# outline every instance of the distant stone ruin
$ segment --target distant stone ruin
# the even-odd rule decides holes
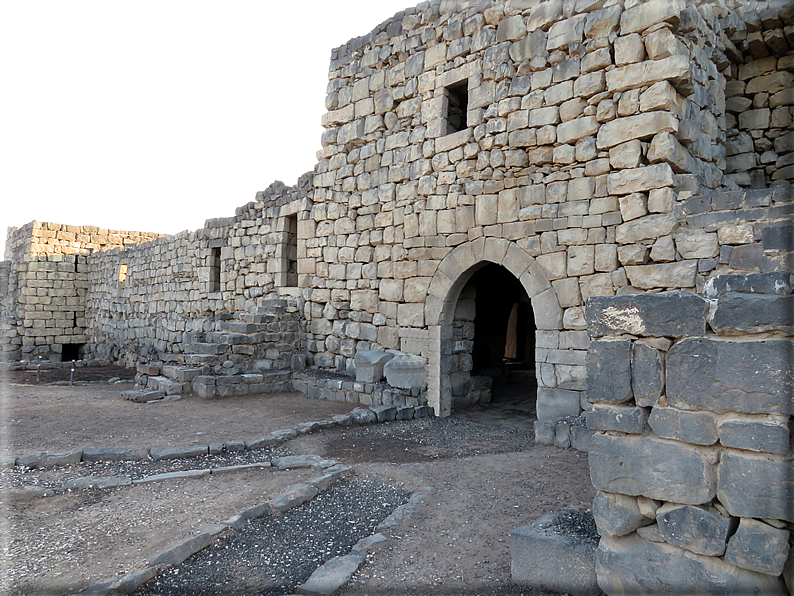
[[[732,0],[435,0],[410,8],[332,52],[319,162],[291,188],[277,181],[229,218],[208,220],[202,229],[167,237],[34,222],[10,231],[0,274],[0,353],[7,362],[90,360],[138,367],[138,400],[192,391],[207,398],[297,388],[311,397],[408,408],[428,406],[439,416],[495,398],[501,380],[520,370],[537,414],[536,441],[590,450],[592,480],[599,492],[594,511],[602,539],[595,558],[599,586],[608,593],[784,593],[794,590],[794,564],[789,556],[794,492],[791,440],[794,237],[794,4]]]

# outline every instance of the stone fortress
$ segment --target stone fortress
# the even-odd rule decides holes
[[[606,593],[794,594],[794,557],[788,557],[794,520],[793,394],[794,272],[794,3],[738,0],[432,0],[406,10],[332,52],[318,163],[291,188],[277,181],[229,218],[208,220],[201,230],[167,236],[34,222],[10,231],[0,274],[0,357],[6,361],[87,360],[137,366],[139,390],[129,397],[145,400],[190,391],[210,397],[296,388],[313,397],[408,409],[430,407],[439,416],[490,399],[492,387],[509,370],[524,372],[537,413],[536,441],[589,450],[600,544],[596,560],[598,583]]]

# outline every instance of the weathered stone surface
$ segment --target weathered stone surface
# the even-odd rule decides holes
[[[212,543],[214,535],[209,532],[203,532],[190,537],[170,546],[167,550],[149,559],[149,566],[154,567],[158,565],[177,565],[192,555],[206,547]]]
[[[755,518],[783,519],[794,523],[794,511],[791,506],[794,501],[794,462],[781,457],[726,449],[721,457],[718,469],[717,497],[731,515],[742,517]]]
[[[427,368],[425,359],[416,356],[404,355],[398,355],[386,362],[384,366],[384,371],[388,384],[394,387],[410,389],[413,388],[423,388],[427,386]]]
[[[312,499],[319,493],[318,489],[311,485],[306,483],[299,483],[291,486],[284,492],[275,497],[271,503],[274,510],[281,512],[286,511]]]
[[[356,368],[356,382],[376,383],[383,381],[383,366],[395,356],[393,354],[381,351],[367,350],[360,350],[356,352],[355,360]]]
[[[716,491],[716,452],[712,449],[687,445],[677,442],[645,436],[615,436],[604,434],[595,434],[592,439],[589,456],[591,479],[597,490],[637,496],[642,495],[650,498],[686,504],[701,504],[711,501]]]
[[[349,581],[366,556],[362,554],[350,554],[348,555],[334,557],[314,571],[306,582],[297,586],[296,594],[323,595],[334,594],[339,588]]]
[[[674,237],[677,250],[684,259],[702,259],[716,257],[719,253],[719,247],[717,233],[709,233],[702,230],[683,229],[677,231]]]
[[[597,431],[615,431],[632,434],[643,434],[648,430],[647,421],[650,408],[645,408],[629,406],[613,406],[596,404],[585,413],[587,428]]]
[[[639,168],[623,170],[608,175],[608,190],[611,195],[618,195],[643,192],[651,190],[675,185],[677,180],[670,165],[665,162]]]
[[[624,91],[649,86],[661,81],[669,81],[676,86],[689,82],[692,75],[693,65],[688,56],[676,55],[664,59],[639,62],[619,67],[606,73],[606,82],[608,90],[615,92]]]
[[[794,282],[792,278],[792,274],[786,271],[765,273],[757,273],[742,275],[719,275],[709,279],[704,290],[704,295],[708,298],[715,298],[730,292],[750,294],[786,295],[794,292]]]
[[[733,527],[731,519],[723,516],[716,512],[699,507],[667,503],[657,510],[657,521],[660,533],[667,543],[684,548],[695,553],[710,556],[721,556],[725,551],[728,536]]]
[[[632,381],[632,389],[635,399],[635,403],[639,406],[654,406],[659,398],[663,394],[665,382],[664,375],[664,352],[641,342],[634,342],[632,349],[632,364],[631,369]]]
[[[733,414],[721,418],[717,427],[720,441],[724,446],[754,451],[784,455],[788,452],[790,445],[790,437],[789,418],[784,416],[749,416]]]
[[[370,407],[370,412],[376,416],[376,420],[379,422],[391,421],[396,419],[397,412],[397,408],[394,406],[379,405],[375,405]]]
[[[662,237],[670,233],[673,229],[675,225],[675,218],[667,214],[660,215],[651,215],[627,222],[616,227],[616,239],[619,244],[634,244],[643,240]]]
[[[653,519],[646,516],[640,511],[636,497],[613,493],[598,492],[593,501],[593,514],[600,536],[621,536],[629,534],[638,528],[653,523]]]
[[[511,58],[516,62],[520,62],[530,59],[535,56],[540,56],[546,54],[546,34],[541,30],[535,30],[519,40],[511,44],[509,52]]]
[[[649,425],[658,436],[662,438],[671,439],[699,445],[712,445],[718,441],[717,425],[715,415],[709,412],[687,411],[669,407],[663,407],[656,405],[653,409],[648,420]]]
[[[762,239],[764,250],[794,250],[794,225],[789,224],[787,225],[781,225],[765,226],[762,232]]]
[[[130,461],[146,459],[148,456],[148,449],[136,447],[89,447],[83,447],[82,454],[82,460],[87,462],[102,461]]]
[[[736,533],[730,538],[725,556],[726,561],[744,569],[776,576],[781,575],[789,553],[789,530],[779,529],[757,520],[751,519],[741,519]]]
[[[681,262],[647,265],[625,266],[626,274],[632,286],[642,289],[667,288],[679,288],[694,287],[697,273],[697,261],[681,261]]]
[[[706,319],[709,308],[708,301],[690,292],[684,291],[672,291],[653,294],[587,298],[586,309],[588,331],[592,337],[627,334],[646,336],[664,336],[677,337],[703,335],[706,329]]]
[[[649,0],[623,12],[620,19],[620,34],[625,35],[643,31],[651,26],[661,22],[669,22],[673,27],[677,26],[686,5],[683,0]]]
[[[80,463],[82,455],[82,450],[76,450],[65,452],[44,452],[21,457],[16,462],[17,465],[24,466],[30,468],[46,467],[60,465],[68,465]],[[12,461],[11,466],[15,463]]]
[[[201,470],[187,470],[156,474],[138,479],[132,481],[132,484],[143,484],[181,478],[198,478],[206,476],[212,473],[210,469],[205,469]]]
[[[581,410],[580,403],[580,392],[570,390],[543,388],[538,388],[536,406],[538,421],[554,420],[566,416],[578,416]]]
[[[762,295],[731,293],[721,295],[717,303],[717,307],[709,321],[710,326],[716,333],[727,335],[750,333],[758,333],[766,331],[782,331],[794,335],[794,295]]]
[[[587,398],[591,403],[600,402],[610,404],[618,404],[626,402],[632,398],[630,359],[631,345],[630,340],[592,340],[588,349],[586,365],[587,369]]]
[[[194,445],[192,446],[186,446],[162,448],[152,448],[150,451],[150,455],[153,460],[157,460],[183,458],[194,457],[208,454],[208,445]]]
[[[595,116],[587,116],[561,123],[557,127],[557,141],[560,143],[573,143],[582,138],[595,134],[598,130],[600,125],[597,121]]]
[[[784,596],[785,589],[780,579],[738,568],[718,558],[699,555],[671,545],[644,540],[636,534],[623,537],[603,537],[596,553],[596,568],[599,586],[608,594],[688,594],[700,592],[717,596],[735,596],[739,594],[761,594],[772,596]]]
[[[660,111],[655,111],[622,118],[619,118],[603,124],[600,128],[596,137],[597,147],[601,149],[607,149],[634,139],[649,139],[661,132],[678,133],[678,120],[671,113]]]
[[[547,514],[538,519],[531,525],[514,529],[510,534],[511,564],[511,578],[514,583],[531,587],[536,589],[595,596],[600,593],[596,580],[595,567],[595,555],[596,543],[579,538],[572,534],[556,529],[559,516],[570,510],[566,508],[561,511]]]
[[[99,488],[98,489],[110,488],[122,486],[127,486],[132,484],[131,478],[127,476],[118,475],[116,476],[91,476],[75,478],[71,479],[64,483],[63,488],[67,490],[72,489]]]
[[[316,455],[295,455],[293,456],[285,456],[273,458],[271,462],[274,467],[279,470],[306,468],[310,468],[326,460],[321,457]]]
[[[794,341],[779,339],[752,341],[730,341],[700,337],[684,339],[669,350],[667,357],[667,397],[670,405],[682,409],[704,409],[717,412],[761,413],[794,415],[794,404],[791,397],[794,389]]]

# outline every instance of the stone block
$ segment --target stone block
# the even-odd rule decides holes
[[[682,291],[673,291],[654,294],[630,295],[611,297],[594,297],[587,300],[586,309],[588,330],[592,337],[627,334],[645,336],[662,336],[679,337],[705,334],[709,304],[707,300],[690,292]]]
[[[377,383],[383,381],[383,368],[386,363],[394,357],[394,355],[386,352],[369,350],[360,350],[356,352],[355,360],[356,368],[356,382]]]
[[[208,445],[194,445],[192,446],[173,447],[161,448],[152,448],[150,451],[150,455],[153,460],[177,459],[182,458],[194,457],[208,454]]]
[[[750,416],[732,414],[721,418],[717,426],[717,430],[721,444],[728,447],[753,451],[785,455],[790,447],[790,438],[789,417],[779,416],[762,415]]]
[[[787,460],[783,457],[725,449],[722,454],[718,468],[718,478],[717,495],[719,500],[730,514],[738,517],[780,519],[794,523],[794,509],[790,506],[794,501],[794,462]]]
[[[561,123],[557,127],[557,141],[560,143],[573,143],[582,138],[595,134],[599,129],[599,124],[594,116],[587,116]]]
[[[789,531],[785,529],[780,529],[754,519],[741,519],[736,533],[730,538],[725,556],[726,561],[741,568],[774,576],[781,575],[789,553]]]
[[[499,43],[506,41],[515,41],[520,39],[525,36],[527,30],[522,15],[519,15],[506,17],[500,21],[496,31],[496,41]]]
[[[781,331],[794,335],[794,295],[765,295],[729,293],[720,297],[717,303],[717,307],[709,321],[711,328],[720,335],[731,335],[749,333],[758,333],[768,331]]]
[[[770,225],[763,228],[762,235],[762,241],[764,250],[778,250],[789,251],[794,250],[794,225],[789,224],[785,225]]]
[[[531,59],[536,56],[543,56],[546,52],[546,33],[541,30],[535,30],[530,33],[521,39],[511,44],[509,52],[510,57],[516,62],[520,62]]]
[[[630,340],[592,340],[587,353],[587,400],[592,403],[598,402],[610,404],[618,404],[626,402],[632,398],[630,358],[631,344]]]
[[[588,15],[585,23],[584,32],[586,39],[591,40],[607,38],[612,32],[616,31],[619,23],[621,11],[620,6],[612,6],[605,9],[592,11]],[[579,12],[578,5],[577,6],[577,12]]]
[[[637,288],[644,289],[667,288],[686,288],[695,286],[697,271],[697,261],[684,261],[680,262],[648,265],[625,266],[625,271],[631,285]]]
[[[16,465],[23,466],[29,468],[35,468],[75,464],[80,462],[82,457],[82,450],[76,450],[65,452],[43,452],[21,457],[16,461]],[[15,464],[11,462],[11,467]]]
[[[672,545],[644,540],[635,534],[623,537],[602,537],[596,555],[596,568],[599,586],[608,594],[688,594],[701,593],[719,596],[730,596],[755,594],[769,596],[783,596],[786,590],[780,579],[738,568],[718,558],[699,555]]]
[[[674,27],[678,26],[682,13],[686,7],[684,0],[648,0],[647,2],[641,3],[623,12],[620,19],[620,35],[626,35],[641,32],[657,23],[668,22]]]
[[[669,407],[654,406],[648,421],[650,426],[659,437],[676,440],[699,445],[712,445],[718,441],[717,425],[715,415],[709,412],[687,411]]]
[[[427,364],[424,358],[403,354],[394,357],[384,364],[384,374],[389,385],[395,387],[407,389],[415,388],[425,388],[427,385]]]
[[[589,456],[591,479],[597,489],[606,492],[612,492],[686,504],[700,504],[710,502],[716,494],[716,453],[713,449],[688,445],[677,442],[645,436],[616,436],[598,433],[593,436]]]
[[[133,461],[147,459],[149,451],[145,448],[133,447],[84,447],[82,451],[82,461],[90,462],[105,461]]]
[[[567,416],[577,416],[581,413],[580,400],[580,392],[571,390],[545,388],[540,386],[537,391],[536,410],[539,421],[554,420]]]
[[[667,503],[658,509],[656,516],[660,534],[668,544],[684,548],[695,553],[708,556],[719,556],[724,554],[728,537],[734,526],[732,520],[716,512],[699,507]]]
[[[693,64],[688,56],[676,55],[664,59],[639,62],[616,68],[606,73],[606,81],[607,89],[612,92],[620,92],[650,86],[658,82],[667,80],[677,87],[689,83],[692,76]]]
[[[556,429],[556,419],[547,419],[543,420],[538,420],[534,421],[534,443],[538,445],[554,445]]]
[[[654,406],[663,393],[665,381],[664,376],[664,352],[644,343],[635,342],[632,348],[632,388],[637,406]]]
[[[646,516],[642,513],[638,505],[638,501],[636,497],[613,493],[598,492],[593,501],[593,514],[600,536],[621,536],[629,534],[638,528],[653,523],[653,519]]]
[[[794,340],[774,339],[750,341],[731,341],[701,337],[685,339],[675,344],[669,351],[667,357],[667,393],[669,405],[683,409],[702,409],[717,412],[733,412],[753,414],[794,414],[794,403],[791,398],[794,375]]]
[[[673,114],[662,111],[654,111],[616,119],[601,125],[595,140],[599,149],[607,149],[634,139],[647,140],[659,133],[664,132],[678,133],[678,120]]]
[[[586,19],[586,15],[576,15],[566,19],[562,20],[555,23],[550,27],[548,32],[547,47],[548,51],[564,48],[573,43],[579,43],[583,40],[583,35]]]
[[[650,409],[633,406],[616,406],[596,404],[585,413],[587,427],[595,431],[615,431],[630,434],[644,434],[648,429],[647,422]]]
[[[586,596],[600,594],[595,573],[595,557],[596,541],[584,539],[558,528],[560,516],[566,514],[583,515],[584,508],[574,510],[567,508],[561,511],[545,514],[531,525],[514,529],[510,534],[511,566],[511,578],[513,583],[541,590],[549,590],[562,593],[574,593]]]
[[[677,179],[669,163],[659,163],[652,165],[631,169],[622,170],[608,174],[608,192],[612,195],[618,195],[645,192],[658,188],[676,186]]]

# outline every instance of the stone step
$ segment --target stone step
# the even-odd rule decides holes
[[[200,375],[193,379],[192,388],[195,393],[201,397],[209,398],[214,397],[222,397],[236,395],[245,395],[253,393],[264,393],[291,389],[291,370],[264,373],[244,373],[232,375]]]
[[[209,367],[183,367],[172,365],[166,365],[162,367],[162,376],[181,383],[191,382],[195,376],[208,373],[209,371]]]
[[[240,321],[224,321],[220,326],[222,331],[227,331],[236,334],[252,334],[263,330],[263,326],[257,323]]]
[[[211,364],[216,363],[218,360],[216,356],[208,354],[198,354],[191,353],[187,354],[184,354],[184,362],[189,365]]]
[[[260,324],[278,321],[279,317],[274,314],[254,314],[245,311],[242,311],[235,313],[235,317],[240,321],[248,323],[255,323]]]
[[[256,332],[249,335],[246,334],[219,331],[215,332],[209,332],[207,335],[207,343],[212,343],[233,345],[257,343],[261,341],[260,332]]]
[[[223,343],[196,342],[189,345],[189,349],[196,354],[215,355],[220,355],[227,352],[229,348],[229,344]]]
[[[141,391],[135,390],[121,391],[121,397],[126,400],[142,403],[163,399],[166,395],[165,391],[161,390],[147,390]]]
[[[174,381],[164,376],[149,376],[147,383],[147,389],[154,391],[160,390],[165,392],[166,395],[182,395],[184,388],[182,383]]]

